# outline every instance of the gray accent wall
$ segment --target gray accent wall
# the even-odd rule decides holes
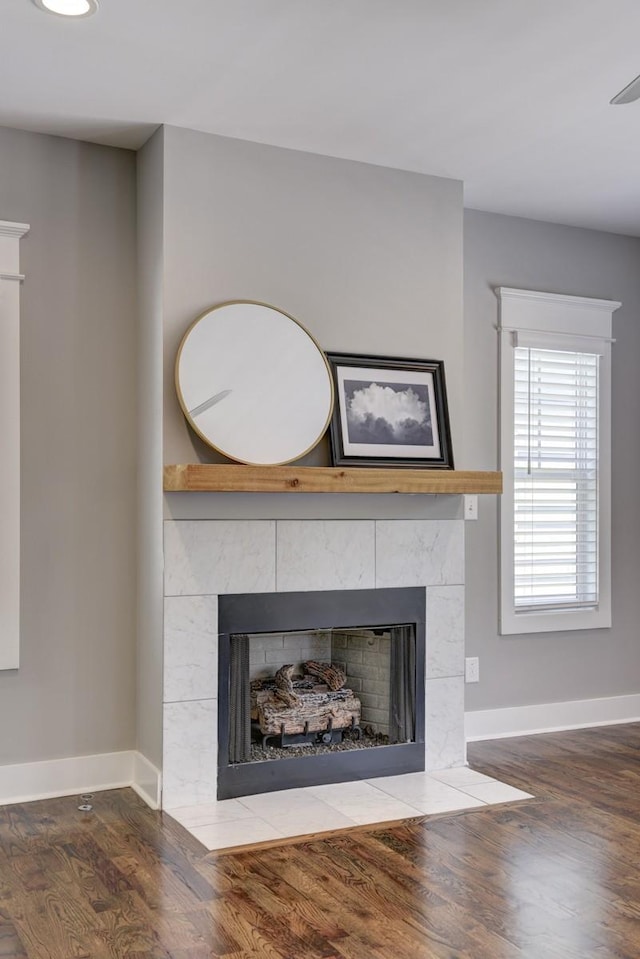
[[[0,765],[131,749],[135,744],[135,359],[136,348],[135,155],[127,151],[3,128],[0,132],[0,218],[30,223],[31,231],[21,242],[21,267],[27,278],[22,291],[21,328],[22,478],[21,669],[0,674]],[[4,462],[3,469],[15,469],[17,464]]]
[[[640,239],[474,211],[465,211],[465,297],[464,352],[466,455],[473,468],[494,469],[498,464],[497,389],[497,302],[493,288],[504,286],[622,301],[622,306],[613,316],[614,345],[612,351],[613,385],[612,558],[613,626],[609,629],[501,637],[498,633],[498,567],[497,498],[481,497],[479,521],[466,523],[466,656],[480,656],[480,684],[466,685],[466,708],[472,710],[607,697],[639,692],[640,686],[640,513],[637,490],[640,471],[640,431],[637,414],[640,407]]]
[[[326,350],[441,359],[445,361],[455,455],[462,460],[462,186],[460,182],[278,148],[166,126],[164,185],[165,222],[164,281],[164,462],[214,461],[217,457],[191,433],[180,410],[174,390],[174,362],[179,343],[190,323],[208,307],[233,299],[256,300],[274,305],[300,320]],[[329,463],[326,441],[306,458],[311,465]]]

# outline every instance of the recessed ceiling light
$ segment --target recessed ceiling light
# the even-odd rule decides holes
[[[36,6],[47,12],[66,17],[73,17],[77,18],[90,16],[96,12],[98,8],[98,0],[33,0]]]

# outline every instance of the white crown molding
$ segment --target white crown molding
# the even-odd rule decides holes
[[[160,772],[143,756],[134,750],[29,763],[0,766],[0,805],[27,802],[44,799],[71,796],[117,788],[130,787],[153,809],[159,808],[160,785]]]
[[[611,314],[621,307],[622,302],[562,294],[555,294],[539,291],[534,291],[502,287],[496,287],[494,291],[499,300],[513,299],[518,300],[528,300],[540,302],[547,302],[571,308],[587,309]]]
[[[0,236],[10,237],[19,239],[25,235],[30,229],[30,225],[22,223],[0,220]]]
[[[547,733],[559,731],[636,722],[640,720],[640,693],[624,696],[533,705],[465,712],[465,736],[467,742],[479,741]]]

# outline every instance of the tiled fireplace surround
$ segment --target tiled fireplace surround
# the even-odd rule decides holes
[[[163,806],[167,809],[216,801],[217,772],[218,598],[222,594],[361,589],[426,586],[426,770],[431,771],[465,764],[464,715],[464,521],[460,519],[254,520],[189,519],[165,521],[164,707]]]

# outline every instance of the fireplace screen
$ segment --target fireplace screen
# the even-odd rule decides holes
[[[220,619],[229,628],[220,634],[219,739],[219,798],[292,787],[424,769],[424,645],[425,589],[403,589],[274,594],[220,597]],[[326,625],[329,619],[342,625]]]
[[[229,763],[257,762],[415,741],[415,628],[412,623],[382,628],[338,628],[274,634],[236,634],[231,636],[230,650],[229,729]]]

